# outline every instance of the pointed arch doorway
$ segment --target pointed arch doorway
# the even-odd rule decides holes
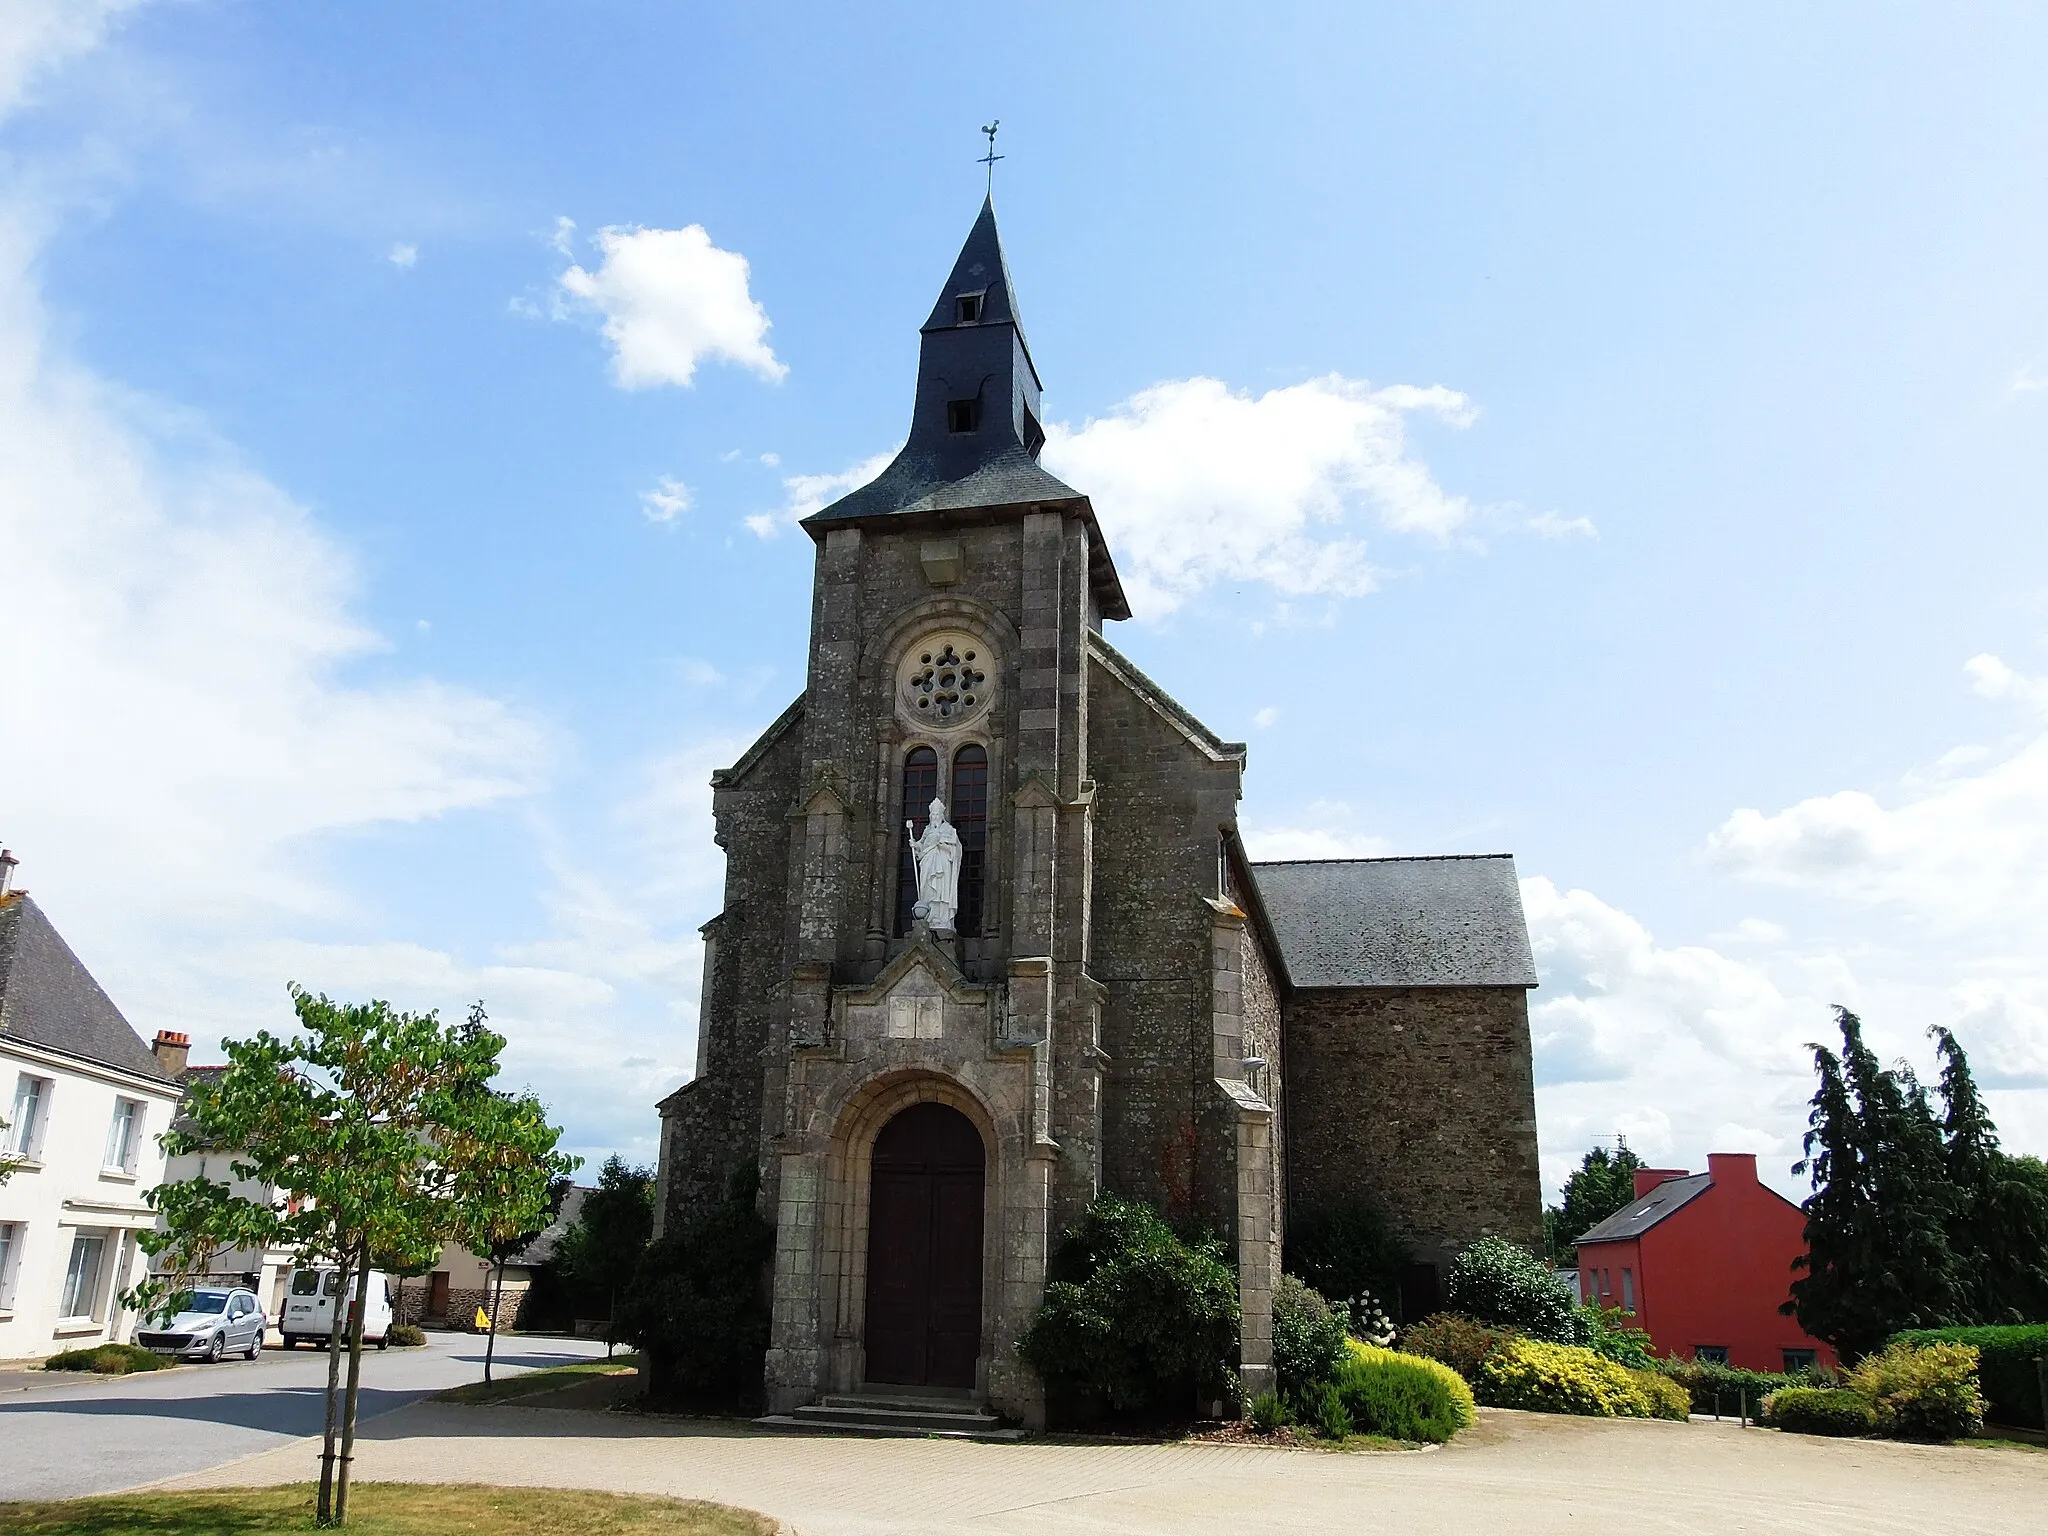
[[[907,1107],[882,1128],[872,1150],[865,1326],[865,1377],[870,1383],[943,1388],[974,1388],[981,1333],[985,1151],[979,1131],[964,1114],[948,1105],[929,1101]]]

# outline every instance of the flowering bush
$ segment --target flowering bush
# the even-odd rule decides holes
[[[1574,1315],[1576,1303],[1571,1292],[1538,1257],[1504,1238],[1489,1236],[1478,1239],[1454,1257],[1445,1280],[1448,1310],[1484,1323],[1511,1327],[1534,1337],[1560,1343],[1575,1343],[1578,1332]]]
[[[1515,1339],[1479,1363],[1480,1400],[1497,1406],[1590,1416],[1649,1417],[1653,1408],[1630,1370],[1585,1348],[1524,1337]]]
[[[1891,1438],[1939,1441],[1950,1441],[1976,1434],[1983,1424],[1984,1401],[1977,1379],[1980,1352],[1971,1345],[1941,1342],[1919,1346],[1901,1341],[1862,1361],[1850,1374],[1850,1386],[1871,1405],[1879,1433]]]

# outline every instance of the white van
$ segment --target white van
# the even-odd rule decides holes
[[[295,1348],[302,1340],[323,1348],[331,1337],[335,1300],[341,1289],[341,1272],[331,1267],[293,1270],[279,1323],[285,1349]],[[392,1289],[388,1277],[381,1271],[369,1271],[363,1330],[363,1338],[380,1349],[387,1348],[393,1319]],[[348,1322],[344,1315],[344,1339]]]

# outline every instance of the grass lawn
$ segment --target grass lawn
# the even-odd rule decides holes
[[[638,1355],[633,1353],[621,1353],[609,1359],[597,1359],[564,1366],[500,1377],[487,1385],[479,1381],[448,1389],[436,1394],[436,1400],[471,1404],[495,1402],[558,1390],[595,1377],[624,1374],[638,1369]]]
[[[771,1536],[775,1523],[753,1512],[710,1503],[597,1492],[476,1486],[363,1483],[351,1488],[348,1530],[363,1536],[441,1536],[458,1531],[473,1536]],[[260,1489],[232,1489],[185,1493],[144,1493],[42,1503],[0,1503],[0,1530],[11,1536],[109,1536],[113,1533],[141,1533],[145,1536],[253,1536],[314,1531],[314,1487],[309,1484]]]

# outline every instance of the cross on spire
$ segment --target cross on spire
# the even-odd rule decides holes
[[[994,146],[995,138],[1000,126],[999,118],[984,126],[979,130],[988,137],[988,152],[976,163],[984,163],[988,169],[987,191],[992,195],[993,163],[1007,157],[995,153]]]

